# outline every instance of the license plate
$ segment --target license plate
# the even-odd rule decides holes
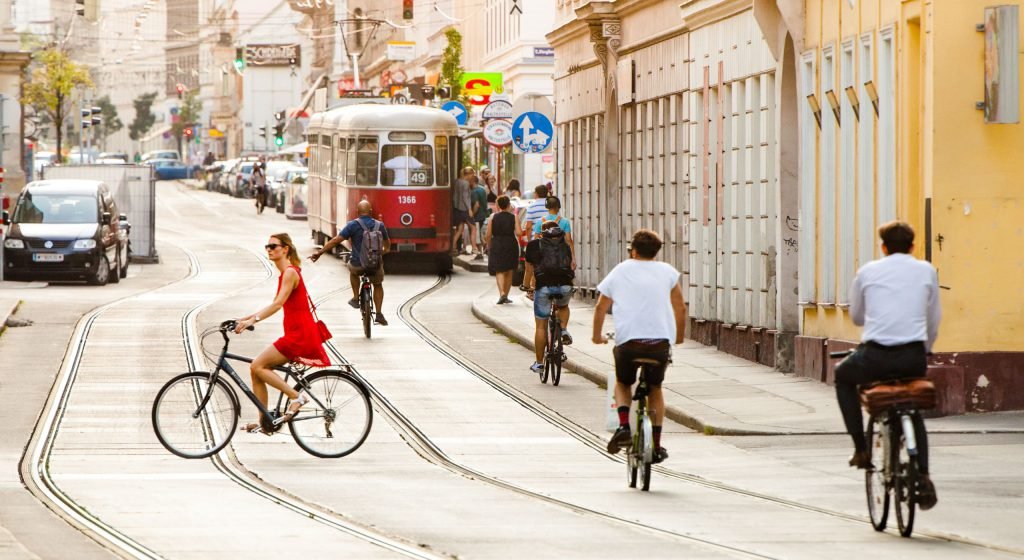
[[[34,254],[32,259],[36,262],[63,262],[64,258],[64,254]]]
[[[400,252],[412,252],[416,251],[416,245],[413,243],[404,244],[406,243],[397,243],[397,250]]]

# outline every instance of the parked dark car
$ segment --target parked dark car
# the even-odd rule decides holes
[[[17,280],[45,279],[84,280],[96,285],[118,282],[127,275],[130,253],[128,237],[130,228],[126,215],[120,214],[108,186],[100,181],[67,179],[31,182],[23,188],[11,215],[3,211],[3,223],[10,226],[4,245],[4,270],[6,279]]]

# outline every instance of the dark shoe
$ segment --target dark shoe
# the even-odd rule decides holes
[[[928,475],[920,475],[917,486],[917,502],[922,510],[928,510],[934,507],[937,502],[937,494],[933,483]]]
[[[612,454],[617,454],[623,447],[627,448],[631,447],[631,431],[629,426],[620,426],[614,433],[607,445],[607,451]]]
[[[479,261],[484,260],[484,256],[482,253],[478,253],[473,259],[475,261]]]
[[[669,456],[667,450],[663,447],[659,447],[653,451],[652,464],[657,464],[662,462],[666,460]]]
[[[376,313],[375,322],[377,325],[384,326],[388,326],[388,322],[387,321],[382,314],[382,313],[377,312],[379,313]]]
[[[498,304],[505,304],[512,303],[512,302],[509,298],[505,296],[501,296],[498,301]]]
[[[867,469],[872,466],[870,452],[868,451],[856,451],[851,457],[847,463],[851,466],[860,469]]]
[[[567,346],[568,345],[572,345],[573,341],[572,337],[569,333],[568,331],[563,331],[561,337],[562,344]]]
[[[348,305],[351,307],[355,309],[359,309],[359,303],[357,298],[353,298],[348,301]]]

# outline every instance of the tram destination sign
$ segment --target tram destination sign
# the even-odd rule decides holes
[[[289,66],[293,65],[297,66],[301,66],[301,52],[300,45],[296,44],[251,44],[245,46],[245,59],[246,65],[263,66]]]

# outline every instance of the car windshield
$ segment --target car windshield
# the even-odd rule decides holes
[[[17,223],[83,224],[97,223],[97,203],[95,197],[87,195],[35,194],[28,192],[19,200],[13,216],[13,221]]]
[[[244,174],[249,174],[252,172],[253,166],[252,164],[248,164],[241,166],[240,172]]]

